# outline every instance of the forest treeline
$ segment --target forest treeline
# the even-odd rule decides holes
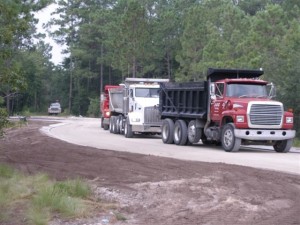
[[[25,112],[46,113],[50,102],[59,100],[66,113],[87,116],[99,116],[99,96],[105,84],[120,84],[125,77],[169,78],[174,81],[196,81],[205,79],[206,72],[209,67],[222,68],[241,68],[254,69],[263,68],[265,72],[264,79],[274,83],[277,88],[277,99],[285,104],[286,109],[290,108],[294,110],[296,126],[299,132],[300,122],[300,54],[300,0],[124,0],[59,0],[55,1],[58,6],[51,20],[45,26],[56,42],[68,46],[64,51],[68,55],[60,65],[54,65],[51,61],[51,46],[44,42],[44,35],[36,32],[35,25],[37,21],[32,14],[54,2],[50,0],[5,0],[0,2],[0,106],[5,107],[9,114],[20,114]]]

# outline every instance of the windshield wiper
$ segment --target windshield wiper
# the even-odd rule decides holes
[[[238,97],[240,98],[242,98],[251,97],[247,95],[242,95],[240,96]]]
[[[260,95],[256,96],[256,98],[266,98],[268,96],[264,95]]]

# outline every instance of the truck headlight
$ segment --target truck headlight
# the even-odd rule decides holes
[[[286,123],[290,124],[293,123],[293,117],[286,117]]]
[[[236,121],[239,123],[243,123],[244,121],[244,116],[243,115],[239,115],[236,117]]]
[[[140,122],[140,118],[131,118],[131,121],[134,122]]]

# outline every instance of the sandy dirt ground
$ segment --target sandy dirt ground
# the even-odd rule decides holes
[[[94,217],[66,221],[55,218],[50,224],[54,225],[101,224],[171,225],[222,224],[254,224],[258,225],[269,224],[281,225],[300,224],[300,177],[296,175],[219,163],[210,163],[179,160],[154,156],[112,151],[79,146],[67,143],[42,134],[39,130],[41,126],[49,124],[44,122],[31,122],[26,126],[7,130],[5,138],[0,140],[0,163],[6,163],[28,174],[43,172],[58,180],[80,177],[87,179],[91,184],[96,195],[105,200],[118,203],[118,211],[125,221],[116,219],[109,210],[96,212]],[[9,224],[24,224],[21,217],[19,221],[16,213],[14,223]]]

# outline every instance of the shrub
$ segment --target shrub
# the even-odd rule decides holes
[[[8,120],[8,114],[5,108],[0,108],[0,137],[3,136],[4,132],[3,130],[7,125],[9,121]]]
[[[100,103],[99,98],[90,98],[90,102],[88,110],[88,115],[92,117],[99,117],[100,115]]]

